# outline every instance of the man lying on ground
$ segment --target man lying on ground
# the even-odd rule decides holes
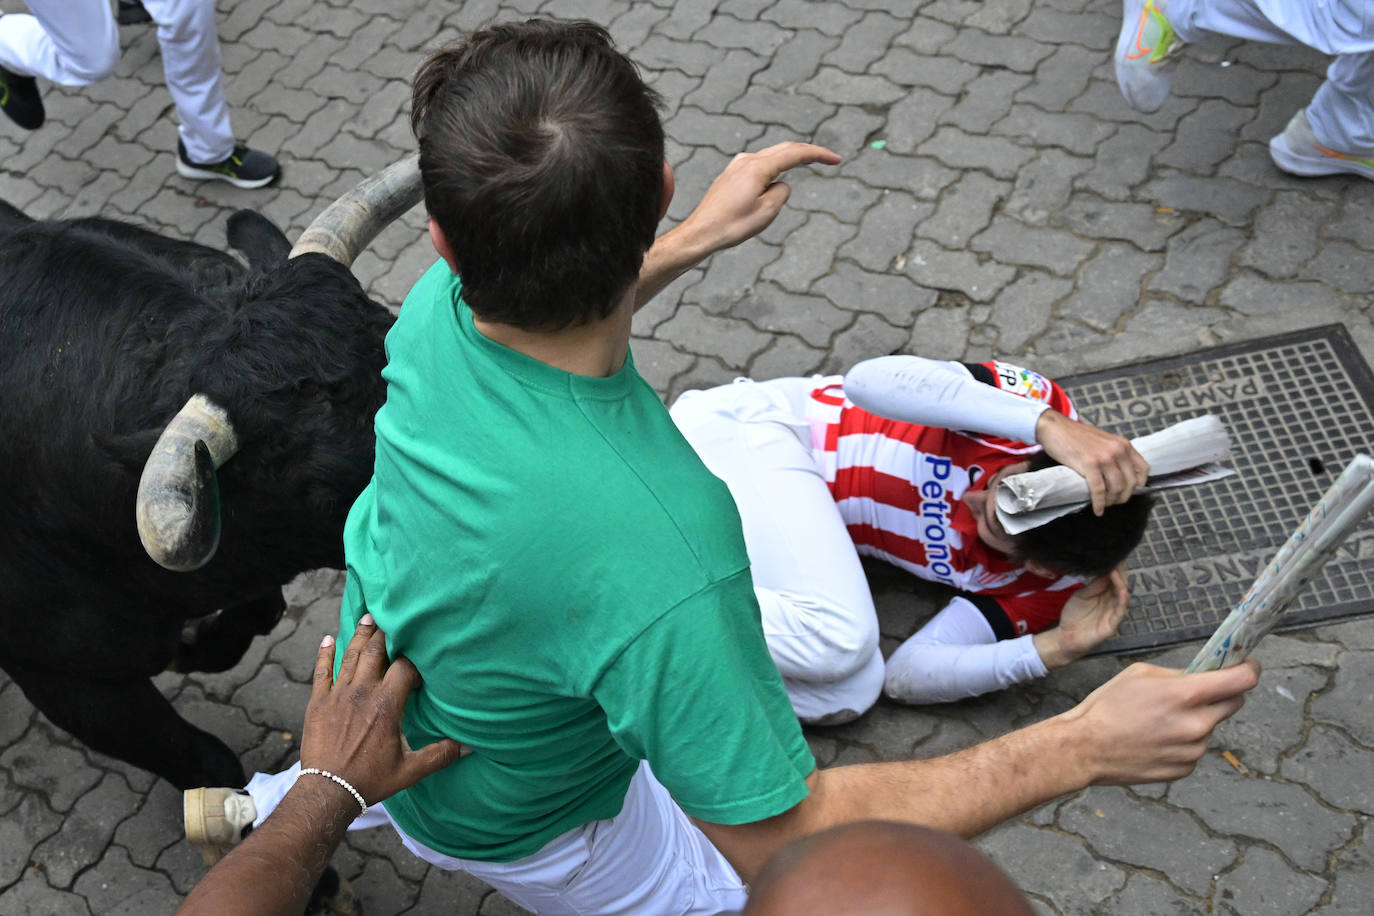
[[[845,376],[747,381],[683,394],[670,409],[674,420],[708,468],[726,483],[739,510],[769,651],[778,665],[798,717],[809,723],[832,724],[853,719],[868,709],[882,691],[903,702],[928,703],[962,699],[1038,677],[1081,656],[1114,633],[1125,611],[1127,595],[1122,563],[1144,534],[1150,497],[1130,494],[1148,469],[1128,441],[1080,421],[1068,396],[1057,384],[1033,372],[1001,362],[965,365],[897,355],[861,363]],[[1098,512],[1084,509],[1013,537],[1002,528],[989,498],[1002,478],[1053,463],[1057,458],[1091,478]],[[860,556],[875,557],[959,592],[885,663],[878,647],[878,621]],[[854,403],[881,400],[888,416],[880,416]],[[893,399],[895,377],[910,394]]]

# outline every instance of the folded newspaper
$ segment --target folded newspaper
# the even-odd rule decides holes
[[[1206,671],[1231,666],[1243,660],[1263,636],[1273,629],[1282,613],[1331,556],[1343,540],[1354,531],[1374,507],[1374,460],[1368,454],[1357,454],[1261,573],[1244,596],[1189,665],[1187,671]]]
[[[1230,452],[1230,439],[1220,420],[1215,415],[1206,415],[1177,423],[1162,430],[1132,440],[1132,444],[1151,467],[1146,486],[1137,489],[1138,493],[1206,482],[1232,476],[1235,472],[1216,463]],[[1086,480],[1075,470],[1061,465],[1042,470],[1009,476],[1001,481],[995,494],[997,517],[1007,532],[1014,535],[1047,523],[1090,504],[1090,491]]]

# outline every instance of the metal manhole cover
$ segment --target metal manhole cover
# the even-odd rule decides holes
[[[1329,326],[1061,379],[1086,420],[1131,438],[1207,412],[1218,415],[1232,434],[1234,478],[1160,495],[1146,538],[1130,560],[1131,609],[1117,636],[1100,647],[1098,653],[1138,651],[1207,638],[1350,459],[1360,451],[1374,451],[1374,376],[1342,325]],[[1374,521],[1368,521],[1349,538],[1285,615],[1283,629],[1307,626],[1344,616],[1374,611]]]

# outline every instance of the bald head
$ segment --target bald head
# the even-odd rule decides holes
[[[769,861],[754,883],[745,916],[782,916],[799,913],[862,913],[866,916],[983,916],[992,912],[1009,916],[1031,916],[1032,912],[1018,888],[989,860],[954,835],[914,825],[880,821],[863,821],[835,827],[788,845]]]

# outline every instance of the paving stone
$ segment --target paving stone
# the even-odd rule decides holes
[[[158,780],[145,795],[142,805],[134,815],[123,820],[115,829],[113,849],[121,846],[133,863],[144,868],[152,868],[159,853],[173,843],[184,842],[182,793],[163,780]],[[89,876],[93,873],[89,871],[83,874]],[[77,891],[84,893],[78,885]]]
[[[1002,36],[989,34],[978,29],[969,28],[960,30],[955,37],[941,47],[943,52],[965,61],[985,66],[1004,67],[1017,72],[1029,73],[1034,71],[1038,63],[1054,53],[1051,47],[1020,36]]]
[[[810,375],[818,371],[825,355],[825,350],[810,346],[795,336],[780,333],[766,350],[756,356],[749,366],[749,377],[760,379]]]
[[[120,821],[134,813],[142,801],[119,775],[106,774],[96,787],[81,797],[63,819],[60,830],[39,845],[33,855],[34,861],[40,864],[49,884],[59,888],[69,888],[76,874],[100,858]]]
[[[856,227],[842,223],[825,213],[813,213],[804,224],[788,236],[781,256],[764,267],[760,274],[760,278],[772,281],[792,292],[806,292],[815,280],[829,272],[833,262],[833,253],[842,243],[855,235]]]
[[[1324,806],[1307,790],[1296,784],[1243,778],[1224,760],[1207,755],[1201,760],[1192,776],[1171,786],[1168,797],[1171,803],[1188,808],[1214,833],[1254,838],[1271,844],[1299,867],[1313,871],[1322,870],[1328,854],[1349,842],[1355,834],[1357,820],[1353,815],[1332,811]],[[1258,795],[1265,799],[1262,808],[1250,803]]]
[[[1055,148],[1041,152],[1019,172],[1012,190],[1002,205],[1001,212],[1029,225],[1045,225],[1063,208],[1071,196],[1073,178],[1091,168],[1091,161],[1070,156]]]
[[[95,869],[84,874],[76,882],[75,891],[85,897],[95,912],[112,916],[145,916],[150,913],[173,911],[182,899],[165,875],[133,865],[124,849],[112,847]]]
[[[1140,873],[1130,874],[1124,888],[1100,908],[1100,912],[1143,914],[1155,916],[1202,916],[1209,911],[1204,901],[1194,898],[1180,897],[1175,889],[1164,881]]]
[[[1273,277],[1292,277],[1318,250],[1318,233],[1334,211],[1334,206],[1298,192],[1280,192],[1256,213],[1253,229],[1238,256],[1238,263]]]
[[[1127,875],[1117,865],[1097,860],[1082,840],[1056,831],[1037,829],[1018,823],[1010,823],[994,829],[976,841],[974,845],[1002,868],[1023,891],[1047,899],[1057,906],[1072,912],[1106,899],[1126,882]]]
[[[957,30],[948,24],[926,16],[918,16],[912,19],[912,27],[894,39],[894,45],[907,47],[919,54],[934,54],[957,36]]]
[[[833,271],[813,284],[813,292],[822,294],[843,310],[874,312],[891,324],[902,327],[910,325],[917,314],[934,305],[938,295],[933,291],[918,286],[905,276],[894,273],[877,273],[865,271],[845,262],[839,262]]]
[[[1170,293],[1187,302],[1203,302],[1211,291],[1224,283],[1229,273],[1232,256],[1245,241],[1245,233],[1210,219],[1203,219],[1191,225],[1169,239],[1164,268],[1149,281],[1147,288]]]
[[[1081,268],[1076,292],[1060,305],[1057,313],[1062,316],[1072,316],[1103,330],[1114,327],[1123,315],[1136,307],[1139,300],[1142,280],[1146,275],[1158,269],[1163,261],[1160,257],[1137,251],[1126,245],[1108,243],[1102,245],[1096,255]]]
[[[768,336],[754,329],[745,321],[709,315],[694,305],[684,304],[673,317],[655,330],[655,335],[660,339],[671,339],[695,352],[709,353],[721,360],[726,366],[742,371],[752,357],[767,346]]]
[[[1213,875],[1234,861],[1238,852],[1235,844],[1227,840],[1209,837],[1187,813],[1174,807],[1139,803],[1124,789],[1099,787],[1063,806],[1057,820],[1061,827],[1083,837],[1094,850],[1117,862],[1156,870],[1168,876],[1169,881],[1186,892],[1200,895],[1208,892]]]
[[[1374,751],[1357,746],[1343,733],[1329,726],[1317,725],[1311,729],[1301,750],[1282,761],[1280,773],[1284,778],[1310,787],[1327,803],[1342,809],[1357,811],[1367,815],[1374,812],[1374,788],[1361,780],[1350,780],[1350,774],[1369,771],[1374,762]]]
[[[1368,694],[1365,688],[1374,669],[1374,651],[1352,651],[1341,654],[1334,676],[1334,683],[1331,690],[1314,700],[1311,706],[1312,718],[1341,728],[1363,746],[1374,747],[1374,723],[1368,715]]]
[[[1055,274],[1070,275],[1094,251],[1094,245],[1076,238],[1069,233],[1058,230],[1031,227],[1005,216],[997,216],[987,229],[975,236],[969,243],[971,250],[989,253],[997,262],[1039,267]]]
[[[962,94],[956,104],[943,113],[939,118],[941,124],[951,124],[969,133],[980,134],[987,132],[990,127],[1005,117],[1011,108],[1011,96],[1018,89],[1030,82],[1030,76],[1003,71],[994,71],[980,75],[964,86]]]
[[[804,94],[775,91],[758,86],[752,87],[729,103],[728,109],[731,114],[739,115],[753,122],[763,122],[782,125],[805,137],[812,135],[825,120],[833,116],[836,107]]]
[[[903,255],[911,244],[914,228],[935,210],[930,204],[918,202],[909,194],[894,191],[883,193],[880,199],[864,213],[859,223],[858,234],[839,248],[839,256],[850,258],[866,269],[876,272],[901,269],[895,265],[898,257]]]
[[[806,0],[779,0],[767,8],[760,18],[790,31],[802,28],[814,28],[827,35],[843,36],[853,24],[863,16],[862,12],[838,3],[817,3]],[[872,44],[871,40],[863,42],[868,46]]]
[[[984,170],[997,178],[1010,180],[1014,178],[1018,169],[1033,157],[1034,151],[1015,145],[1005,138],[974,136],[952,127],[940,127],[932,138],[920,144],[918,150],[921,154],[932,156],[951,168]]]
[[[1367,911],[1369,900],[1369,888],[1374,885],[1374,832],[1366,822],[1362,839],[1337,857],[1334,869],[1335,877],[1329,903],[1312,910],[1313,916],[1359,916]]]
[[[844,224],[858,223],[869,208],[883,195],[883,191],[868,186],[855,178],[836,175],[833,168],[822,167],[797,171],[788,175],[786,181],[791,190],[787,206],[808,212],[825,214]]]
[[[831,355],[822,365],[820,372],[839,375],[860,360],[873,356],[898,352],[907,335],[905,330],[894,326],[875,315],[865,313],[857,316],[847,328],[836,335],[831,344]]]
[[[766,55],[772,53],[788,39],[790,32],[770,22],[757,20],[745,22],[728,15],[714,15],[708,24],[693,34],[694,39],[719,48],[744,48]]]
[[[992,263],[981,263],[977,257],[967,252],[947,250],[931,242],[917,241],[906,255],[906,272],[913,280],[925,287],[959,292],[975,301],[988,302],[1015,276],[1014,268]]]
[[[1366,295],[1374,290],[1374,259],[1370,253],[1341,240],[1331,240],[1326,242],[1312,260],[1304,266],[1299,275],[1302,279],[1318,279],[1346,292]]]
[[[1170,165],[1185,171],[1206,174],[1231,155],[1237,143],[1239,129],[1252,115],[1251,111],[1218,99],[1210,99],[1201,103],[1196,110],[1185,117],[1177,129],[1175,142],[1154,158],[1157,165]]]
[[[1135,125],[1125,125],[1099,146],[1095,163],[1088,173],[1076,182],[1076,186],[1111,200],[1123,201],[1131,198],[1131,189],[1145,180],[1148,175],[1153,155],[1168,143],[1167,135]]]
[[[34,728],[27,731],[22,738],[9,746],[0,755],[0,766],[17,786],[41,792],[53,809],[64,814],[71,811],[73,804],[100,780],[101,774],[90,767],[80,752],[64,745],[54,745],[46,728]]]
[[[879,9],[872,9],[860,13],[861,18],[843,30],[841,43],[822,57],[823,63],[854,73],[876,73],[888,75],[882,68],[889,44],[893,38],[907,27],[907,20],[899,19]],[[823,4],[826,8],[842,6],[839,4]],[[805,23],[799,23],[793,28],[799,28]]]
[[[0,714],[0,746],[7,747],[11,746],[27,731],[34,719],[34,709],[25,697],[18,685],[0,675]]]
[[[912,152],[934,135],[940,116],[953,106],[955,101],[953,97],[941,95],[926,89],[919,88],[911,91],[889,109],[881,140],[891,152],[904,154]]]
[[[1033,105],[1046,112],[1061,112],[1087,88],[1092,66],[1101,60],[1100,53],[1072,45],[1064,45],[1057,48],[1037,66],[1034,79],[1016,94],[1015,101]],[[1032,19],[1039,13],[1062,15],[1049,10],[1038,9],[1030,15]],[[1078,22],[1085,13],[1075,13],[1070,18]]]
[[[769,87],[779,91],[795,91],[796,86],[815,74],[824,55],[839,44],[839,40],[812,29],[799,29],[776,49],[769,66],[754,75],[754,85]]]
[[[731,310],[732,317],[748,321],[751,326],[767,332],[794,334],[811,346],[823,348],[829,344],[836,332],[850,325],[855,318],[852,312],[836,307],[817,296],[795,294],[768,282],[761,282],[752,288]]]
[[[1264,672],[1260,685],[1248,694],[1243,711],[1222,723],[1214,732],[1214,746],[1228,749],[1250,770],[1265,775],[1278,775],[1281,758],[1302,745],[1306,729],[1305,714],[1306,704],[1313,694],[1327,686],[1328,675],[1319,669],[1309,666],[1282,668],[1261,656]]]
[[[963,357],[970,331],[970,321],[967,309],[958,307],[928,307],[916,316],[911,335],[902,352],[907,352],[932,358],[954,359]]]
[[[695,89],[686,95],[683,100],[687,104],[712,112],[724,110],[734,101],[741,98],[749,87],[752,75],[766,65],[766,58],[742,49],[730,49],[718,64],[712,67]]]
[[[1249,272],[1237,273],[1223,289],[1218,300],[1220,304],[1236,309],[1252,318],[1264,316],[1269,313],[1304,314],[1310,317],[1323,316],[1344,316],[1347,299],[1326,284],[1315,282],[1273,282]]]
[[[1194,211],[1208,214],[1233,225],[1247,225],[1255,209],[1265,202],[1268,196],[1268,191],[1233,179],[1189,176],[1179,173],[1168,173],[1166,177],[1149,182],[1140,189],[1141,196],[1157,205],[1179,211]]]
[[[280,666],[269,663],[263,665],[257,675],[234,693],[232,700],[255,724],[279,729],[298,730],[302,721],[304,710],[310,694],[310,685],[292,681]]]
[[[916,236],[931,239],[948,248],[957,249],[966,246],[972,237],[986,228],[997,205],[1012,190],[1009,183],[992,179],[978,172],[972,172],[963,177],[944,193],[933,215],[921,221],[916,228]]]
[[[1253,106],[1257,103],[1261,92],[1275,84],[1278,78],[1276,74],[1241,63],[1232,62],[1230,66],[1222,67],[1216,62],[1201,60],[1197,54],[1186,54],[1180,62],[1173,83],[1173,92],[1180,97],[1194,96],[1204,98],[1219,96],[1237,105]]]
[[[1183,226],[1183,218],[1174,212],[1161,212],[1148,204],[1132,203],[1116,203],[1080,193],[1074,195],[1062,215],[1064,225],[1080,235],[1127,241],[1146,251],[1157,251],[1163,249],[1168,238]]]
[[[921,53],[903,48],[895,48],[873,65],[872,72],[880,74],[899,85],[926,88],[945,96],[956,97],[963,91],[964,87],[976,78],[981,71],[981,67],[961,61],[954,57]]]
[[[21,880],[0,894],[0,911],[12,916],[90,916],[91,912],[84,898],[79,895],[55,889],[47,883],[41,873],[33,869],[29,869],[24,872]]]
[[[1228,914],[1263,913],[1279,916],[1293,916],[1310,912],[1325,890],[1326,884],[1323,880],[1295,870],[1276,854],[1260,846],[1245,850],[1242,865],[1218,879],[1215,897],[1219,912]]]
[[[27,869],[36,846],[60,829],[63,818],[46,805],[37,793],[25,794],[18,805],[7,812],[4,818],[0,818],[0,887],[7,886],[18,880]]]
[[[684,106],[674,121],[673,131],[676,141],[695,146],[707,145],[723,152],[728,150],[739,151],[748,148],[750,141],[759,136],[762,128],[739,116],[720,114],[709,114],[691,106]]]
[[[1069,281],[1053,277],[1038,271],[1025,271],[997,296],[989,322],[997,331],[997,350],[999,354],[1009,355],[1021,352],[1031,341],[1048,327],[1055,303],[1071,291],[1072,285]]]

